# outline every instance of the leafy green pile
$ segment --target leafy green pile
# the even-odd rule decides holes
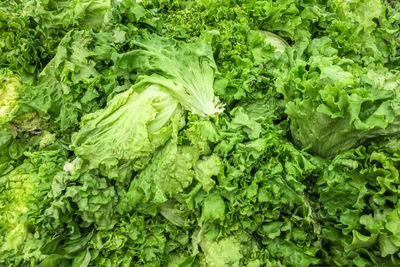
[[[400,262],[400,6],[396,1],[366,0],[277,0],[151,0],[69,1],[47,0],[9,0],[0,4],[0,266],[250,266],[398,266]]]

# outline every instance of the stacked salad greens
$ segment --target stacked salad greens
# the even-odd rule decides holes
[[[399,266],[400,260],[400,2],[379,0],[187,0],[9,0],[0,3],[0,266],[211,266]]]

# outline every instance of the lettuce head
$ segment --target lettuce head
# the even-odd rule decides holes
[[[121,170],[116,166],[125,165],[124,170],[132,169],[137,170],[143,169],[151,158],[151,156],[157,148],[165,144],[168,140],[172,132],[171,117],[180,116],[182,110],[177,101],[161,89],[160,85],[152,85],[148,86],[139,93],[134,90],[139,90],[138,85],[114,97],[108,104],[106,108],[97,111],[86,115],[82,118],[81,129],[72,135],[72,142],[71,147],[79,158],[86,160],[89,164],[89,168],[93,168],[100,167],[107,176],[121,176]],[[113,174],[113,170],[117,172]]]

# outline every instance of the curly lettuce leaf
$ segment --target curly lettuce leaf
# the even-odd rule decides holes
[[[287,55],[291,58],[291,64],[283,66],[289,70],[283,70],[284,75],[279,74],[277,81],[278,90],[283,94],[286,102],[286,111],[291,123],[291,131],[295,142],[303,147],[310,147],[311,151],[327,158],[332,157],[339,152],[352,148],[372,138],[394,135],[399,133],[400,112],[398,99],[399,89],[398,74],[383,67],[363,67],[351,60],[337,56],[337,50],[332,47],[332,41],[328,38],[315,39],[306,46],[303,54],[294,54],[295,49],[300,49],[301,45],[299,45]]]
[[[215,73],[217,70],[213,57],[211,46],[204,41],[193,43],[187,43],[154,35],[145,38],[134,40],[133,43],[137,48],[131,51],[121,54],[115,55],[113,59],[116,66],[120,68],[138,72],[139,74],[150,75],[143,78],[142,83],[157,84],[159,85],[182,105],[186,109],[202,116],[220,114],[223,110],[222,105],[214,94],[214,90],[213,86]]]
[[[191,184],[195,176],[194,165],[199,156],[199,154],[195,147],[187,146],[178,146],[176,138],[169,141],[164,147],[155,154],[147,167],[136,177],[133,180],[128,191],[127,195],[130,200],[132,205],[136,205],[140,203],[152,202],[158,205],[164,203],[170,198],[175,196]]]
[[[12,120],[15,116],[18,110],[18,103],[20,99],[20,88],[22,87],[22,83],[19,77],[13,74],[12,72],[5,69],[0,70],[0,128],[4,124]]]
[[[47,227],[42,228],[47,222],[43,220],[44,212],[48,206],[48,202],[47,193],[49,192],[54,175],[61,170],[62,162],[66,160],[67,153],[59,142],[57,142],[40,151],[32,152],[25,152],[26,158],[23,163],[7,174],[0,176],[0,209],[1,213],[0,218],[0,264],[4,264],[7,266],[15,266],[25,263],[35,264],[46,257],[38,250],[47,241],[45,237],[39,238],[43,232],[41,231]]]
[[[327,261],[340,265],[355,265],[359,266],[374,265],[395,265],[399,263],[398,252],[400,248],[399,237],[400,233],[397,224],[399,217],[399,207],[398,202],[399,196],[397,186],[399,179],[398,169],[399,161],[398,139],[390,138],[378,144],[374,143],[367,147],[362,146],[338,155],[331,161],[317,181],[320,207],[317,212],[321,222],[322,234],[324,238],[323,249],[329,252]]]

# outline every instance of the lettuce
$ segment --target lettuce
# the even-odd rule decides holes
[[[177,146],[176,139],[175,140],[171,140],[159,151],[155,154],[149,164],[137,177],[133,179],[129,189],[127,195],[130,200],[131,205],[136,205],[139,203],[144,203],[151,202],[159,205],[165,202],[170,198],[181,192],[192,183],[195,173],[192,169],[195,162],[199,156],[195,148],[188,146]]]
[[[23,163],[10,172],[5,175],[0,176],[0,210],[1,214],[0,219],[0,252],[1,254],[0,263],[8,266],[19,265],[23,262],[31,261],[35,262],[43,260],[45,257],[40,251],[40,247],[44,245],[44,239],[40,240],[35,237],[39,232],[41,228],[39,226],[43,221],[44,211],[48,206],[47,194],[49,191],[53,178],[61,169],[61,164],[66,158],[66,153],[61,144],[57,142],[40,151],[32,152],[26,152],[26,158]]]
[[[214,82],[214,75],[217,71],[210,45],[203,41],[195,43],[186,43],[155,36],[139,39],[132,42],[138,48],[120,55],[114,55],[114,59],[115,65],[121,68],[136,71],[140,74],[149,76],[143,78],[142,83],[151,83],[159,85],[182,105],[186,109],[192,112],[203,116],[210,115],[217,115],[223,111],[222,105],[214,94],[213,84]]]
[[[268,45],[269,44],[275,48],[278,52],[282,53],[284,52],[286,47],[289,46],[287,42],[284,39],[277,35],[273,33],[266,31],[262,31],[261,34],[265,35],[265,41]]]
[[[400,266],[399,189],[400,148],[399,133],[399,67],[400,5],[396,1],[366,0],[236,0],[146,0],[77,0],[69,1],[9,0],[0,4],[0,266],[176,266]]]
[[[170,121],[175,115],[179,117],[182,110],[178,103],[168,94],[162,91],[161,87],[157,85],[152,85],[144,88],[141,93],[137,93],[134,89],[138,90],[142,85],[136,85],[136,86],[114,97],[108,104],[106,108],[87,115],[82,118],[81,129],[72,135],[72,140],[71,147],[75,152],[77,156],[85,160],[89,163],[89,168],[99,168],[103,170],[104,174],[114,177],[120,175],[118,168],[121,165],[125,165],[127,169],[138,170],[143,169],[148,163],[153,153],[167,142],[173,132],[174,127]]]
[[[2,70],[0,73],[0,127],[7,122],[8,122],[14,118],[18,110],[18,103],[20,98],[20,94],[19,89],[21,91],[22,83],[19,77],[15,75],[10,71]]]
[[[291,132],[296,143],[303,147],[310,147],[312,151],[324,157],[331,157],[342,151],[352,148],[373,138],[400,134],[400,113],[398,97],[399,92],[398,74],[383,67],[362,67],[351,60],[337,56],[337,50],[332,47],[332,41],[328,38],[315,39],[307,45],[303,55],[290,52],[289,56],[292,63],[286,71],[280,73],[277,82],[278,89],[284,96],[286,103],[286,112],[291,122]]]

